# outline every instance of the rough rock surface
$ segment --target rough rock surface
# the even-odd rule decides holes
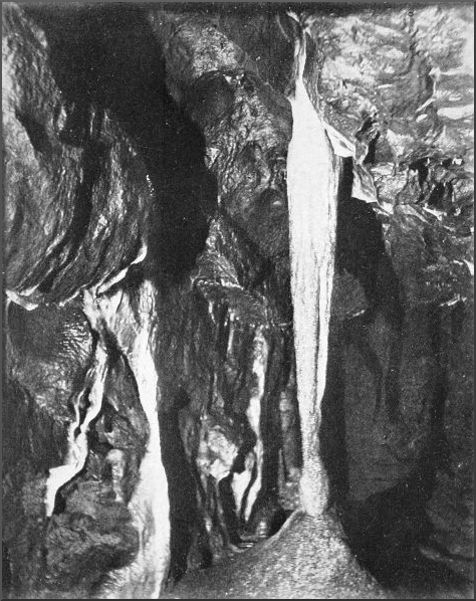
[[[97,338],[83,312],[82,289],[91,288],[98,290],[139,257],[148,237],[149,215],[152,194],[143,163],[126,135],[109,113],[93,103],[77,80],[66,90],[45,31],[19,8],[7,4],[3,14],[4,105],[6,217],[5,276],[8,299],[6,312],[7,342],[5,421],[4,502],[4,551],[9,567],[11,591],[14,596],[87,596],[110,569],[129,564],[139,550],[139,536],[128,504],[136,485],[148,435],[148,423],[138,399],[133,374],[123,357],[110,351],[100,415],[88,437],[88,458],[80,473],[58,492],[52,517],[45,515],[45,495],[49,469],[62,465],[70,451],[70,426],[87,415],[91,404],[91,381]]]
[[[11,5],[4,10],[3,28],[3,117],[6,155],[5,174],[5,224],[6,228],[5,255],[7,289],[18,295],[27,297],[31,303],[65,301],[84,288],[96,285],[115,275],[139,255],[142,239],[146,237],[149,191],[144,166],[128,139],[108,113],[88,100],[85,89],[61,90],[55,75],[55,61],[43,30]]]
[[[8,341],[7,386],[3,411],[5,444],[3,465],[4,483],[4,544],[7,548],[12,582],[16,594],[41,596],[55,594],[83,595],[84,585],[90,586],[113,566],[128,563],[137,551],[138,538],[126,505],[137,482],[137,469],[144,451],[147,434],[147,422],[138,404],[129,368],[119,356],[112,365],[108,375],[102,416],[96,424],[86,468],[74,482],[65,486],[57,496],[54,515],[47,521],[45,514],[45,484],[48,468],[61,464],[67,450],[66,427],[72,420],[74,397],[84,388],[95,345],[88,323],[78,306],[69,304],[62,308],[42,307],[30,313],[11,303],[7,316],[9,326]],[[122,474],[115,474],[117,464],[122,466]]]
[[[354,159],[345,159],[340,202],[328,379],[321,436],[336,512],[317,522],[296,513],[276,536],[238,554],[261,538],[275,533],[296,506],[296,481],[301,464],[289,288],[288,224],[285,165],[292,123],[285,95],[292,80],[292,28],[281,7],[124,5],[3,8],[3,113],[5,156],[5,283],[8,290],[4,420],[4,508],[3,553],[8,597],[105,597],[132,589],[141,579],[155,591],[157,575],[147,572],[147,555],[157,547],[163,567],[168,559],[169,514],[166,502],[156,519],[162,529],[148,547],[141,542],[140,510],[146,452],[157,423],[146,410],[138,349],[145,336],[155,360],[151,375],[170,505],[170,564],[168,598],[349,598],[471,596],[473,541],[472,473],[472,351],[473,83],[469,44],[473,15],[470,5],[372,9],[351,7],[313,8],[312,53],[305,74],[309,93],[331,124],[357,146]],[[44,495],[48,469],[64,461],[76,401],[92,386],[88,379],[98,343],[107,349],[108,367],[101,412],[89,429],[89,455],[83,470],[58,493],[52,518],[45,517]],[[368,202],[351,197],[356,176]],[[356,562],[352,554],[388,591],[383,591]],[[93,294],[94,319],[84,301]]]
[[[236,557],[227,564],[220,564],[208,571],[187,577],[165,598],[230,598],[241,599],[245,598],[298,599],[308,598],[325,599],[346,599],[351,598],[372,599],[389,598],[360,567],[342,540],[342,534],[332,518],[320,519],[296,512],[276,535],[265,542],[260,543],[247,553]]]

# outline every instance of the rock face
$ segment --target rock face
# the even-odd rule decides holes
[[[64,302],[84,288],[100,284],[128,265],[140,254],[141,237],[145,238],[150,192],[148,188],[145,169],[131,143],[108,113],[87,100],[86,90],[62,91],[55,76],[56,65],[43,31],[9,5],[5,12],[3,41],[4,83],[3,110],[7,159],[5,172],[6,206],[6,242],[7,290],[32,304],[43,302]]]
[[[127,268],[144,259],[148,243],[153,195],[144,164],[116,120],[90,97],[80,82],[65,90],[52,44],[38,24],[15,6],[7,5],[4,12],[4,101],[6,197],[7,371],[5,486],[6,542],[13,594],[42,596],[57,595],[84,596],[102,590],[120,567],[141,564],[139,591],[127,577],[129,589],[140,595],[158,593],[166,567],[160,568],[160,556],[168,563],[168,503],[165,473],[160,477],[160,445],[156,412],[156,380],[148,373],[152,389],[144,393],[142,378],[133,361],[146,361],[136,342],[153,331],[138,319],[120,327],[132,350],[118,344],[119,333],[105,322],[107,315],[93,319],[86,306],[90,294],[101,305],[101,295],[126,277]],[[150,502],[157,507],[157,494],[150,488],[145,492],[142,480],[154,455],[158,466],[154,476],[162,487],[159,499],[164,511],[159,519],[137,509]],[[159,547],[153,547],[158,574],[148,575],[150,559],[143,557],[155,536],[142,531],[144,524],[164,530]],[[114,581],[116,594],[127,590],[123,583]]]
[[[5,222],[4,519],[3,537],[4,583],[8,598],[135,598],[168,597],[379,598],[383,596],[467,596],[472,578],[472,378],[472,86],[469,43],[473,14],[470,5],[375,9],[314,7],[304,79],[311,99],[352,150],[342,162],[327,376],[320,451],[329,477],[333,510],[319,521],[297,512],[275,536],[240,554],[257,541],[275,534],[298,506],[297,483],[302,464],[290,291],[286,158],[292,130],[291,108],[286,98],[293,77],[292,24],[281,8],[133,5],[16,7],[3,6],[3,114],[5,159]],[[55,467],[69,476],[56,491]],[[52,512],[44,500],[53,489]],[[388,589],[384,594],[372,576]]]

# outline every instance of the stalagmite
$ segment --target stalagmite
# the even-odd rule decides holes
[[[309,99],[303,79],[306,56],[306,28],[294,14],[289,15],[299,22],[299,34],[295,44],[295,88],[289,99],[292,109],[293,123],[292,136],[288,151],[287,166],[291,268],[291,283],[294,317],[294,333],[297,373],[297,391],[302,433],[303,466],[300,484],[301,505],[309,515],[320,515],[326,508],[328,500],[328,480],[319,452],[319,429],[321,421],[321,405],[326,384],[330,308],[334,270],[337,206],[338,171],[336,161],[324,122]]]

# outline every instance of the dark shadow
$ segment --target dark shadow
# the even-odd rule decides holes
[[[371,205],[361,200],[351,197],[353,179],[351,159],[343,159],[343,170],[339,193],[337,224],[336,266],[339,271],[346,270],[358,280],[364,289],[369,305],[369,315],[373,316],[377,310],[381,311],[388,322],[397,330],[401,326],[403,315],[403,308],[400,296],[400,283],[385,249],[382,227]]]
[[[92,105],[101,112],[107,111],[130,138],[144,163],[152,186],[154,199],[149,220],[149,256],[152,260],[151,268],[168,275],[179,277],[193,266],[196,256],[202,250],[208,231],[208,219],[215,209],[217,193],[215,180],[204,167],[204,142],[200,131],[188,118],[167,92],[165,84],[165,68],[161,50],[146,18],[144,8],[139,5],[119,4],[80,5],[72,9],[52,5],[32,7],[26,9],[43,28],[51,51],[51,67],[56,81],[72,113],[70,120],[72,131],[69,136],[82,138],[89,125],[84,113]]]
[[[402,332],[404,313],[401,295],[401,286],[385,248],[382,226],[378,220],[372,206],[351,196],[353,176],[351,159],[344,159],[342,178],[339,193],[337,228],[336,269],[340,272],[346,270],[358,280],[364,290],[369,307],[364,315],[358,317],[346,330],[347,342],[354,344],[358,348],[367,367],[376,379],[377,389],[382,389],[382,370],[379,366],[379,360],[368,343],[365,326],[373,322],[379,312],[390,327],[389,345],[389,364],[385,380],[385,405],[389,420],[394,422],[398,419],[400,396],[399,378],[402,359]],[[381,402],[378,394],[376,406]]]
[[[161,440],[162,460],[167,476],[170,507],[171,538],[170,543],[170,550],[171,554],[169,576],[172,581],[177,581],[186,572],[188,554],[193,541],[194,528],[197,522],[198,514],[195,480],[185,454],[179,427],[177,409],[166,413],[159,413],[159,420]]]
[[[442,557],[451,558],[450,553],[433,541],[436,528],[428,516],[426,509],[436,487],[438,470],[446,470],[448,462],[448,446],[444,432],[445,407],[448,384],[448,359],[446,355],[445,343],[442,337],[441,307],[430,309],[429,330],[431,337],[431,351],[437,359],[435,370],[435,384],[430,410],[430,424],[427,444],[415,467],[408,476],[392,488],[371,496],[363,502],[345,502],[341,507],[343,525],[352,549],[362,564],[386,587],[398,588],[403,586],[413,594],[437,592],[445,588],[466,590],[469,583],[442,561],[430,559],[422,553],[421,547],[433,549]]]
[[[330,505],[347,497],[349,485],[348,480],[348,456],[346,438],[345,405],[345,380],[343,352],[344,348],[344,340],[342,326],[335,319],[331,318],[329,341],[326,388],[322,403],[322,425],[320,431],[321,455],[330,483]]]
[[[386,404],[389,420],[395,420],[398,414],[399,392],[398,380],[401,362],[403,309],[400,297],[400,285],[385,249],[382,227],[370,205],[352,197],[353,176],[351,159],[343,159],[338,194],[336,256],[336,272],[341,273],[345,270],[355,277],[362,287],[369,307],[362,316],[345,319],[341,324],[335,316],[331,320],[326,388],[322,408],[322,424],[320,432],[323,460],[330,479],[331,491],[331,502],[340,501],[346,497],[348,490],[348,460],[346,446],[346,433],[344,396],[345,381],[343,352],[346,346],[351,344],[355,346],[375,383],[375,407],[377,411],[382,399],[384,372],[380,359],[372,348],[368,335],[368,327],[380,312],[391,327],[390,344],[390,363],[387,375],[387,395]]]
[[[368,334],[367,321],[368,317],[365,315],[350,319],[344,320],[342,336],[344,344],[349,345],[353,345],[358,351],[368,372],[373,376],[375,392],[374,399],[374,421],[378,417],[383,399],[384,370],[380,359],[370,343]],[[390,375],[387,373],[387,382]],[[398,400],[398,389],[396,397]],[[393,345],[390,345],[391,350]]]
[[[421,592],[429,593],[439,590],[443,587],[464,588],[468,582],[442,562],[430,559],[421,553],[420,546],[431,546],[431,537],[434,532],[434,526],[428,517],[425,507],[430,498],[435,485],[435,465],[431,446],[415,470],[403,481],[382,493],[375,494],[362,503],[345,503],[341,516],[343,525],[352,550],[356,555],[360,563],[373,574],[381,584],[392,589],[402,587],[414,594]]]

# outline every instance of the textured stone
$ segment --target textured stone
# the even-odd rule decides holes
[[[14,594],[70,597],[113,594],[112,571],[133,575],[143,556],[137,553],[137,529],[128,505],[135,492],[150,427],[137,398],[137,376],[128,363],[141,325],[147,322],[157,370],[162,455],[169,486],[171,533],[171,580],[239,551],[253,538],[274,533],[296,505],[294,484],[301,465],[291,322],[285,158],[291,131],[291,112],[285,97],[292,78],[292,26],[281,7],[166,6],[28,7],[4,7],[4,122],[6,161],[6,282],[11,298],[33,312],[9,304],[8,312],[5,483],[5,552]],[[458,595],[463,580],[471,578],[472,518],[470,461],[472,442],[471,351],[473,245],[472,133],[471,6],[433,6],[405,8],[306,7],[315,14],[305,79],[312,100],[357,151],[343,162],[327,392],[324,400],[323,455],[350,547],[365,567],[401,596]],[[333,521],[319,524],[300,517],[282,536],[210,571],[213,582],[187,576],[176,597],[202,594],[245,598],[267,594],[337,598],[380,593],[357,568]],[[66,450],[66,428],[73,418],[71,402],[86,383],[96,335],[104,338],[110,362],[102,411],[90,431],[91,444],[86,470],[60,492],[54,515],[45,531],[43,495],[47,468],[61,463]],[[143,240],[149,245],[144,267],[135,267],[102,298],[103,307],[124,293],[131,306],[93,336],[77,302],[66,299],[117,275],[136,258]],[[133,300],[145,277],[153,279],[156,316],[148,323]],[[258,495],[248,516],[235,505],[250,482]],[[366,202],[351,197],[352,171],[368,192]]]
[[[6,285],[8,290],[29,298],[32,303],[67,300],[86,287],[99,284],[117,273],[138,256],[142,242],[147,236],[145,221],[151,194],[143,165],[128,139],[108,113],[90,102],[84,91],[75,90],[76,94],[68,94],[59,86],[54,51],[44,31],[13,4],[4,6],[3,33],[3,106],[5,143]]]

